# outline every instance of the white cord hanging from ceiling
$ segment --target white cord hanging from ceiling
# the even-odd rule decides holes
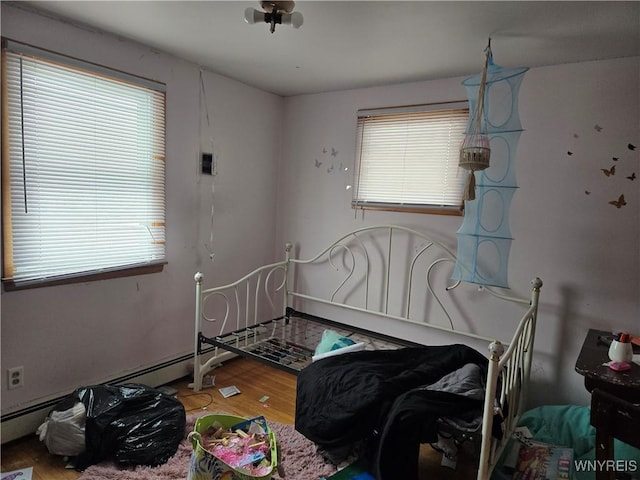
[[[212,175],[211,188],[210,211],[210,221],[209,238],[208,243],[204,244],[209,256],[210,260],[214,260],[215,253],[214,250],[214,226],[215,204],[215,177],[217,174],[217,156],[215,152],[215,144],[213,136],[209,136],[209,140],[211,149],[212,161],[211,171]],[[200,81],[199,104],[200,113],[199,117],[200,127],[200,140],[203,136],[202,127],[202,106],[204,103],[207,131],[212,135],[213,133],[209,113],[203,74],[203,70],[201,67],[200,72]]]

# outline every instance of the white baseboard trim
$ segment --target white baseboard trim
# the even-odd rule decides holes
[[[42,423],[53,408],[53,407],[73,391],[45,401],[39,401],[7,414],[2,414],[0,433],[0,443],[4,444],[10,441],[33,434]],[[148,367],[108,381],[97,383],[111,383],[115,384],[130,383],[137,383],[155,387],[192,375],[193,367],[193,355],[185,355],[154,366]],[[236,356],[230,352],[224,352],[218,355],[220,362],[228,360]]]

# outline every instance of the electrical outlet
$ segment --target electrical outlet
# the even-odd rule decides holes
[[[8,389],[14,389],[19,388],[24,386],[24,366],[20,366],[7,369],[7,373]]]

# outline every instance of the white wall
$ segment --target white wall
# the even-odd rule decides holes
[[[203,271],[207,283],[229,281],[239,272],[245,272],[262,263],[272,261],[275,229],[272,221],[276,198],[276,170],[283,105],[283,99],[218,75],[204,72],[204,80],[211,125],[202,120],[206,107],[200,105],[200,83],[198,66],[111,35],[80,28],[27,12],[2,3],[2,36],[166,83],[167,99],[166,181],[167,265],[162,273],[118,279],[2,293],[2,369],[24,365],[25,387],[8,391],[2,375],[2,414],[69,391],[77,387],[92,384],[193,351],[194,272]],[[218,175],[215,179],[215,262],[210,262],[207,248],[210,232],[211,178],[198,175],[200,147],[207,151],[214,149],[218,157]]]
[[[529,403],[585,403],[589,400],[580,376],[574,371],[575,361],[588,328],[627,330],[640,336],[640,216],[639,179],[632,181],[625,178],[634,171],[640,176],[640,153],[627,149],[629,142],[640,147],[639,88],[640,57],[533,69],[526,73],[520,93],[520,114],[524,131],[520,139],[517,157],[518,188],[511,206],[511,227],[514,240],[511,252],[509,275],[512,292],[528,297],[529,279],[539,275],[544,281],[534,360],[534,382]],[[327,242],[358,226],[381,223],[399,223],[425,230],[455,250],[455,233],[461,222],[460,217],[380,212],[355,213],[350,207],[352,175],[355,150],[356,110],[366,108],[459,100],[467,98],[459,78],[286,98],[283,149],[279,190],[278,245],[290,240],[303,245],[303,254],[313,254]],[[474,304],[479,319],[502,313],[494,307],[486,309]],[[627,205],[619,210],[608,203],[624,193]],[[599,170],[617,163],[616,176],[607,177]],[[404,332],[416,339],[425,332]],[[482,320],[472,320],[480,331]]]

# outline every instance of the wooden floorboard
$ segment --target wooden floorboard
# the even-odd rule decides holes
[[[189,380],[185,379],[169,384],[178,390],[177,398],[182,402],[188,415],[201,412],[223,412],[244,417],[263,415],[267,420],[289,424],[294,424],[296,379],[294,375],[248,359],[239,358],[230,361],[210,373],[215,376],[215,386],[205,389],[199,393],[194,393],[188,386]],[[35,434],[8,443],[1,446],[0,471],[7,472],[33,466],[33,480],[77,480],[82,474],[72,469],[66,469],[64,459],[58,456],[51,455]],[[439,466],[441,457],[428,446],[422,446],[420,460],[420,480],[432,479],[445,480],[475,479],[475,468],[465,462],[455,470]],[[225,399],[217,389],[232,385],[237,386],[241,393]],[[259,402],[265,396],[269,397],[266,402]]]

